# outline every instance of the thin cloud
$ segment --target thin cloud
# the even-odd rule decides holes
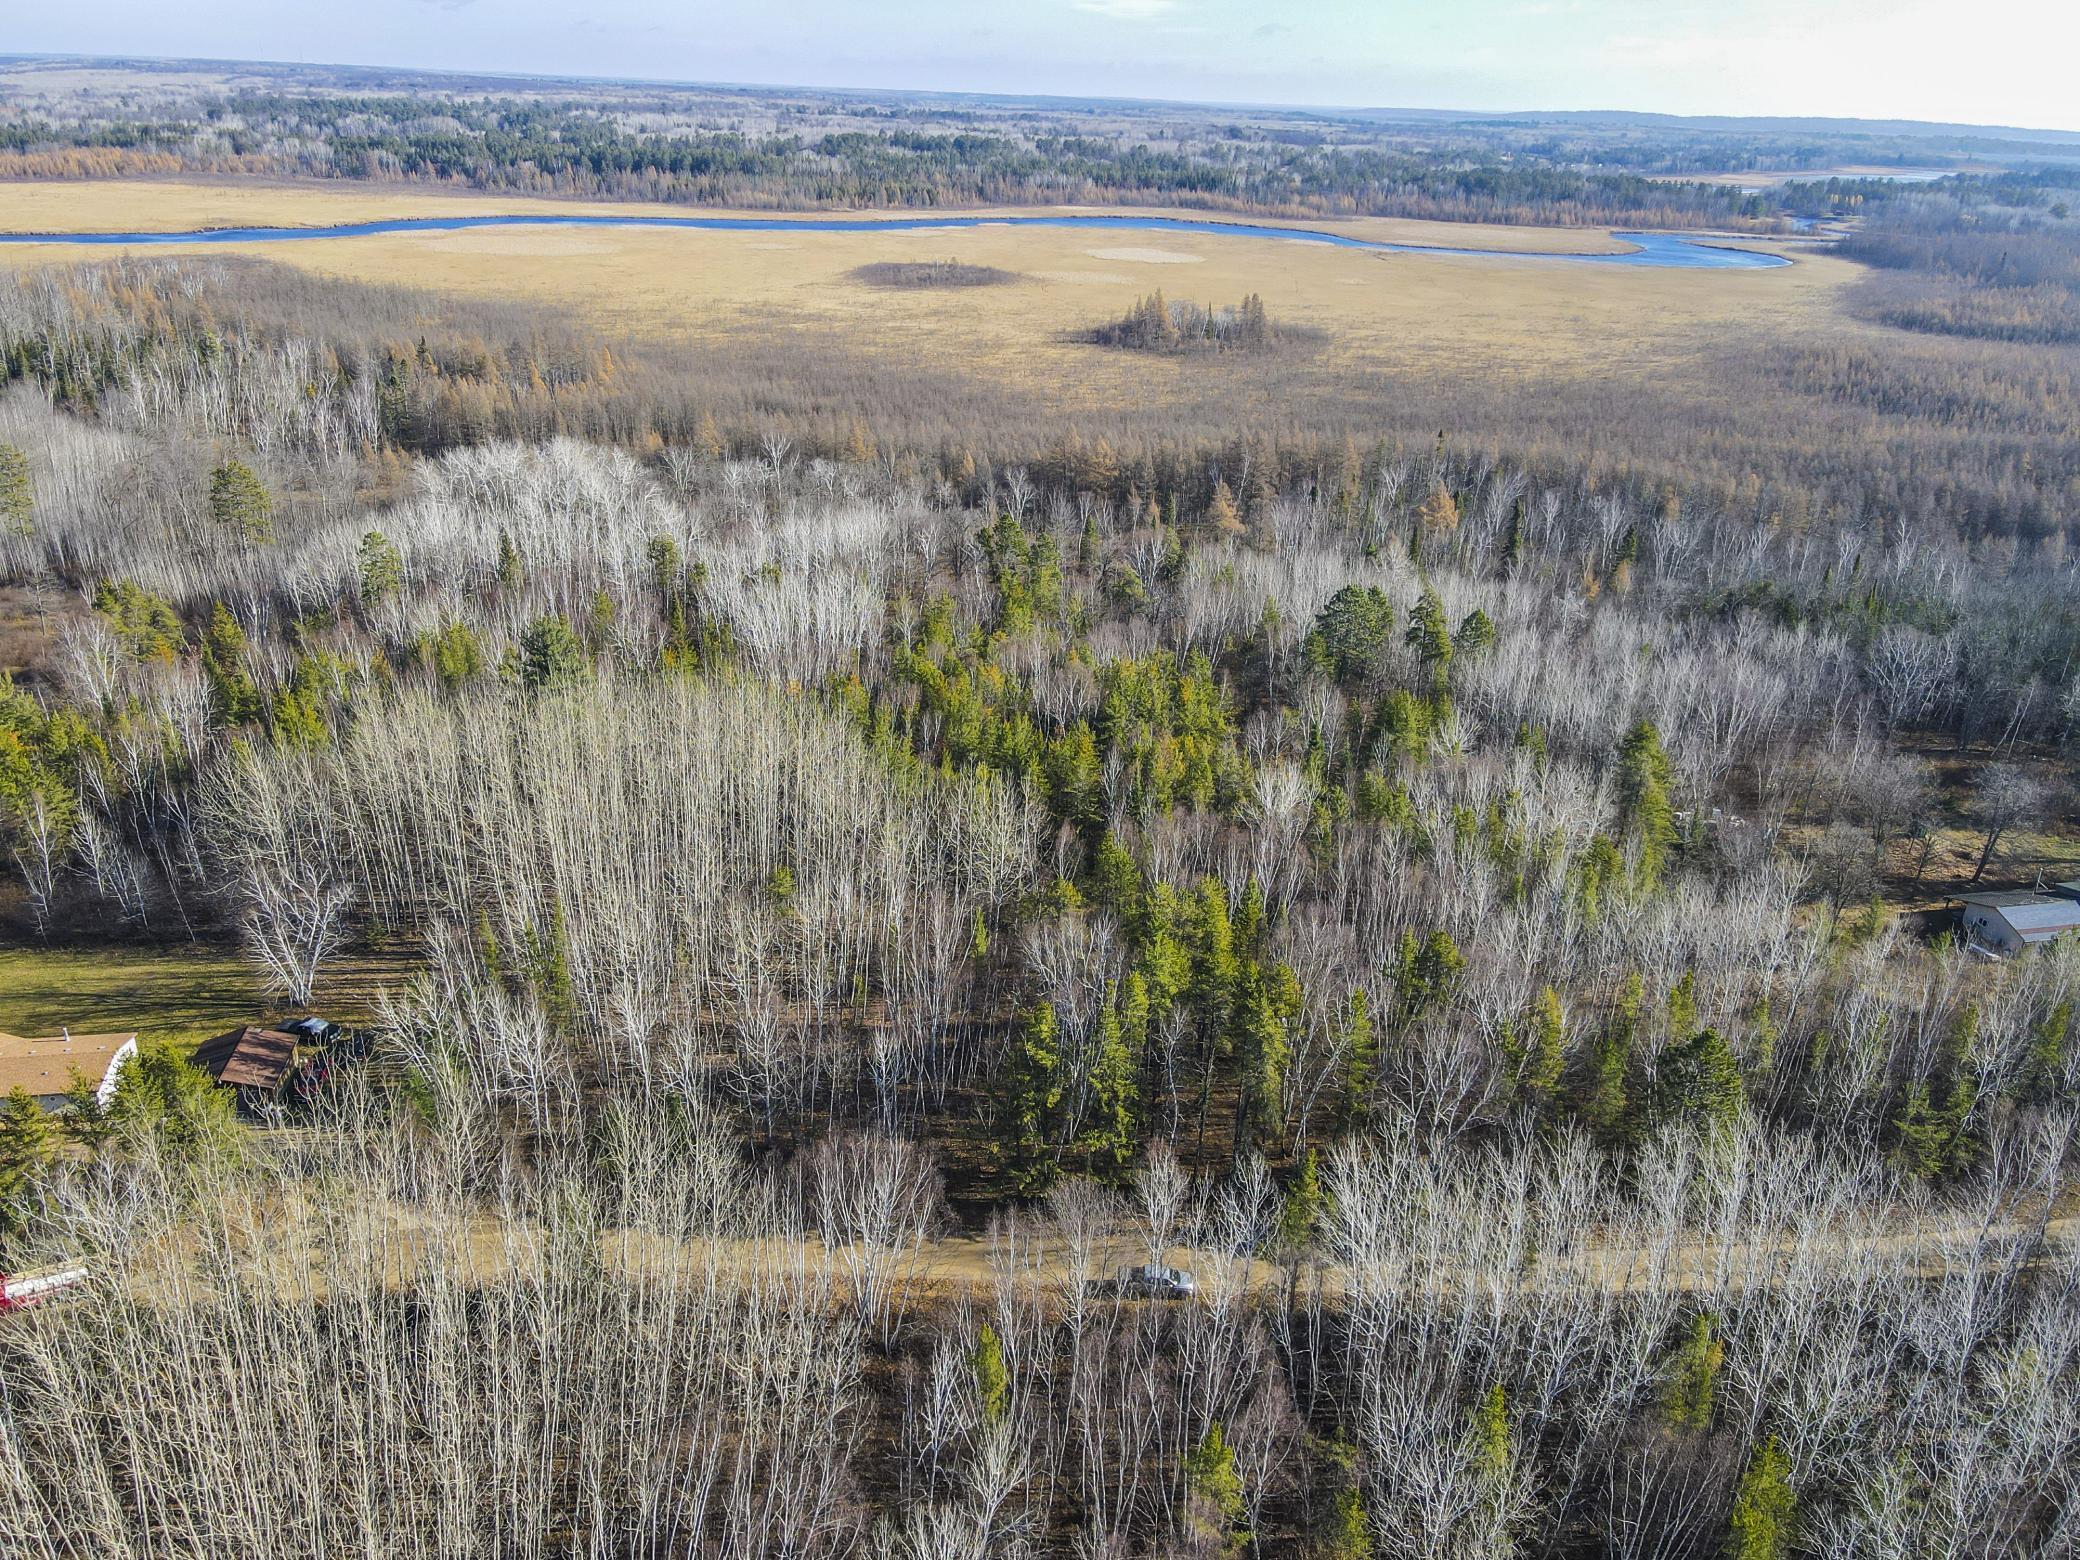
[[[1071,0],[1074,9],[1110,20],[1125,21],[1145,21],[1158,19],[1173,14],[1181,8],[1181,0]]]

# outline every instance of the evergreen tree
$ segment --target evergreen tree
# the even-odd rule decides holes
[[[1752,1032],[1751,1054],[1753,1074],[1758,1078],[1767,1078],[1774,1070],[1775,1049],[1779,1038],[1779,1031],[1772,1015],[1769,999],[1765,996],[1757,999],[1749,1014],[1749,1021]]]
[[[2071,999],[2061,999],[2045,1016],[2032,1033],[2024,1082],[2025,1092],[2034,1102],[2048,1102],[2057,1096],[2067,1072],[2073,1024],[2073,1004]]]
[[[1663,1381],[1662,1406],[1671,1425],[1680,1430],[1699,1432],[1709,1428],[1715,1409],[1718,1374],[1724,1359],[1724,1346],[1715,1333],[1715,1319],[1709,1311],[1694,1315],[1671,1356]]]
[[[1640,887],[1650,890],[1658,883],[1665,856],[1675,837],[1671,798],[1672,770],[1655,727],[1643,719],[1628,732],[1618,752],[1618,809],[1624,831],[1636,844]]]
[[[677,542],[669,536],[659,535],[652,538],[645,551],[651,565],[653,582],[661,601],[668,605],[682,594],[683,578],[683,555]]]
[[[1686,970],[1670,991],[1668,999],[1668,1031],[1671,1041],[1680,1042],[1693,1036],[1698,1031],[1695,971]]]
[[[1313,665],[1344,684],[1362,684],[1378,676],[1394,627],[1395,613],[1390,599],[1377,587],[1349,585],[1340,588],[1318,613],[1305,644]]]
[[[1384,758],[1389,756],[1415,761],[1426,757],[1430,751],[1432,730],[1432,711],[1414,698],[1407,690],[1397,688],[1389,692],[1381,702],[1374,722],[1376,747]]]
[[[1788,1460],[1776,1436],[1770,1436],[1758,1447],[1739,1483],[1731,1519],[1727,1553],[1730,1560],[1788,1560],[1797,1539],[1797,1496],[1790,1482]]]
[[[1398,948],[1396,977],[1403,1026],[1413,1024],[1442,1007],[1450,999],[1466,961],[1449,933],[1440,929],[1418,944],[1413,931],[1404,931]]]
[[[590,668],[584,647],[566,618],[559,614],[537,618],[521,636],[519,665],[521,683],[530,690],[554,689],[582,681]]]
[[[1221,1423],[1214,1421],[1198,1445],[1185,1457],[1184,1472],[1187,1497],[1187,1520],[1199,1542],[1220,1545],[1225,1551],[1241,1537],[1237,1532],[1245,1510],[1244,1494],[1234,1451],[1226,1441]]]
[[[99,1153],[114,1128],[99,1092],[99,1082],[74,1070],[66,1094],[66,1109],[58,1120],[58,1129],[66,1141],[87,1154]]]
[[[34,495],[27,458],[23,451],[11,444],[0,443],[0,533],[26,537],[34,533]]]
[[[364,535],[358,550],[359,593],[364,609],[373,610],[396,595],[404,583],[404,571],[401,553],[380,531],[372,529]]]
[[[1434,691],[1441,691],[1446,685],[1453,652],[1453,645],[1441,600],[1432,588],[1425,586],[1409,617],[1405,640],[1430,675]]]
[[[496,567],[496,580],[501,589],[510,590],[517,588],[521,581],[522,567],[520,556],[509,532],[502,529],[499,536],[499,552]]]
[[[263,709],[262,698],[246,667],[247,637],[228,607],[218,602],[203,637],[202,654],[203,668],[210,683],[217,715],[224,725],[237,726],[259,720]]]
[[[1303,998],[1295,972],[1281,962],[1267,974],[1252,960],[1242,963],[1228,1049],[1240,1063],[1242,1091],[1236,1122],[1237,1149],[1274,1128],[1281,1121],[1284,1076],[1291,1057],[1291,1029],[1298,1021]]]
[[[1240,533],[1244,528],[1241,516],[1230,490],[1224,481],[1217,480],[1206,514],[1206,520],[1215,531],[1230,534]]]
[[[1244,299],[1241,309],[1240,336],[1244,347],[1253,350],[1261,350],[1271,344],[1272,334],[1265,308],[1260,295],[1253,292]]]
[[[120,1143],[135,1134],[148,1134],[184,1158],[234,1151],[240,1134],[234,1097],[202,1071],[189,1063],[178,1048],[161,1044],[145,1045],[120,1069],[104,1118],[110,1140]]]
[[[1366,992],[1356,987],[1351,994],[1341,1036],[1344,1056],[1343,1120],[1346,1127],[1355,1127],[1362,1123],[1370,1101],[1378,1063],[1377,1041]]]
[[[1317,1523],[1315,1554],[1322,1560],[1370,1560],[1374,1553],[1354,1446],[1338,1434],[1322,1443],[1322,1451],[1334,1489]]]
[[[170,663],[177,658],[182,640],[181,620],[169,602],[127,580],[104,580],[94,593],[94,608],[107,619],[130,656],[141,662],[157,660]]]
[[[1159,579],[1167,583],[1174,583],[1182,574],[1185,562],[1184,546],[1173,515],[1170,522],[1162,528],[1157,573]],[[1227,507],[1232,516],[1233,505],[1231,500]],[[1219,522],[1210,510],[1209,518]],[[1174,494],[1171,507],[1175,508]],[[1217,487],[1216,498],[1220,494]]]
[[[1354,1482],[1341,1487],[1331,1498],[1319,1549],[1322,1560],[1372,1560],[1374,1552],[1361,1491]]]
[[[41,1104],[18,1085],[0,1103],[0,1235],[19,1232],[27,1218],[36,1183],[53,1154],[51,1123]]]
[[[1246,883],[1240,902],[1235,907],[1232,924],[1233,943],[1239,955],[1251,958],[1259,958],[1267,925],[1267,914],[1261,885],[1253,875]]]
[[[1893,1157],[1903,1168],[1924,1179],[1936,1181],[1966,1167],[1976,1156],[1979,1144],[1968,1134],[1968,1121],[1977,1102],[1977,1087],[1968,1076],[1945,1080],[1917,1080],[1908,1086],[1900,1113],[1891,1120],[1894,1138]]]
[[[1526,1039],[1524,1043],[1520,1077],[1525,1100],[1535,1109],[1543,1111],[1549,1108],[1557,1093],[1564,1067],[1565,1019],[1559,995],[1553,987],[1547,985],[1541,991],[1525,1021]]]
[[[562,905],[558,903],[552,907],[549,926],[544,933],[531,936],[530,968],[544,1014],[552,1026],[568,1035],[576,1030],[580,1014],[570,962],[568,933]]]
[[[277,689],[269,707],[269,729],[276,746],[312,751],[329,745],[332,733],[325,712],[326,698],[317,667],[307,659],[300,662],[289,683]]]
[[[1620,1144],[1629,1134],[1631,1126],[1629,1087],[1638,1022],[1644,999],[1644,985],[1637,971],[1628,973],[1613,1007],[1611,1017],[1594,1050],[1579,1112],[1585,1123],[1605,1146]]]
[[[424,635],[420,641],[422,653],[443,685],[452,691],[481,674],[485,663],[484,650],[474,631],[462,621],[450,621],[441,628]]]
[[[1049,806],[1061,820],[1073,823],[1095,823],[1102,820],[1105,810],[1103,767],[1091,727],[1081,719],[1048,745],[1046,764]]]
[[[1087,1114],[1082,1143],[1094,1167],[1113,1173],[1123,1170],[1134,1157],[1138,1128],[1140,1059],[1128,1040],[1117,987],[1112,989],[1100,1014],[1097,1046],[1090,1078],[1090,1108]]]
[[[1310,1147],[1303,1157],[1284,1201],[1279,1224],[1279,1245],[1285,1252],[1296,1255],[1310,1248],[1318,1235],[1326,1203],[1320,1180],[1318,1153]]]
[[[1498,1481],[1508,1473],[1513,1458],[1511,1421],[1508,1414],[1505,1388],[1497,1381],[1480,1398],[1471,1412],[1468,1438],[1470,1457],[1475,1469],[1485,1481]]]
[[[1189,905],[1189,983],[1185,998],[1204,1032],[1216,1029],[1227,1019],[1239,969],[1226,891],[1218,879],[1202,878]]]
[[[243,462],[233,460],[216,467],[212,474],[209,496],[211,516],[221,528],[249,544],[263,544],[273,540],[273,506],[271,497],[255,472]]]
[[[1661,1055],[1655,1089],[1655,1115],[1658,1122],[1695,1124],[1712,1133],[1722,1132],[1738,1119],[1744,1098],[1740,1069],[1731,1051],[1715,1030],[1705,1029],[1669,1046]]]
[[[1492,647],[1496,641],[1497,635],[1493,621],[1480,609],[1476,608],[1462,619],[1452,638],[1454,649],[1460,655],[1470,659],[1478,656]]]
[[[507,987],[507,973],[502,949],[488,914],[479,909],[475,927],[475,942],[486,975],[495,986]]]
[[[1009,1410],[1009,1377],[999,1336],[987,1322],[979,1325],[976,1344],[969,1357],[984,1425],[991,1426],[1002,1424]]]
[[[1011,1054],[1010,1070],[1003,1096],[1004,1134],[1010,1150],[1009,1170],[1016,1185],[1025,1192],[1041,1191],[1053,1177],[1055,1118],[1060,1106],[1062,1062],[1056,1015],[1052,1004],[1040,1003],[1026,1012]]]

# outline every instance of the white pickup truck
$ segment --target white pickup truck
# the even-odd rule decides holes
[[[85,1282],[89,1274],[86,1266],[71,1266],[21,1274],[0,1274],[0,1312],[18,1310],[41,1302]]]

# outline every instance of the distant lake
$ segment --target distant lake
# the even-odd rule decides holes
[[[1529,262],[1699,269],[1759,269],[1789,264],[1783,257],[1732,248],[1707,237],[1670,233],[1618,231],[1612,235],[1632,247],[1624,252],[1568,255],[1469,247],[1424,246],[1373,241],[1325,230],[1220,220],[1126,215],[913,216],[884,218],[603,215],[530,214],[396,219],[325,227],[248,227],[149,232],[0,233],[0,242],[91,246],[230,244],[325,241],[386,234],[455,232],[486,228],[634,228],[745,232],[909,232],[990,227],[1033,227],[1199,234],[1322,244],[1378,252],[1490,258]]]

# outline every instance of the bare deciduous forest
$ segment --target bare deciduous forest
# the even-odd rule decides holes
[[[2080,1247],[2074,1225],[2080,939],[1994,960],[1958,934],[1953,894],[2080,877],[2070,773],[2080,713],[2080,370],[2068,321],[2080,233],[2058,170],[1821,192],[1868,270],[1853,304],[1885,332],[1783,356],[1721,344],[1716,384],[1372,384],[1276,351],[1276,308],[1180,309],[1154,294],[1113,344],[1193,357],[1177,395],[1065,417],[1002,385],[780,332],[708,344],[611,337],[557,312],[328,282],[257,261],[120,259],[0,277],[0,937],[27,947],[235,945],[286,1013],[347,956],[398,957],[375,1014],[266,1098],[235,1098],[152,1037],[106,1095],[0,1104],[0,1269],[85,1266],[76,1291],[0,1319],[0,1548],[42,1560],[114,1555],[588,1555],[2035,1556],[2080,1551]],[[89,136],[89,115],[12,143],[24,159],[109,147],[197,166],[198,132]],[[1695,141],[1638,133],[1642,170],[1694,172]],[[1190,1269],[1189,1296],[1151,1299],[1119,1275],[1149,1262]],[[376,85],[332,113],[379,127],[395,118]],[[796,145],[760,193],[803,204]],[[651,195],[634,164],[574,189]]]

